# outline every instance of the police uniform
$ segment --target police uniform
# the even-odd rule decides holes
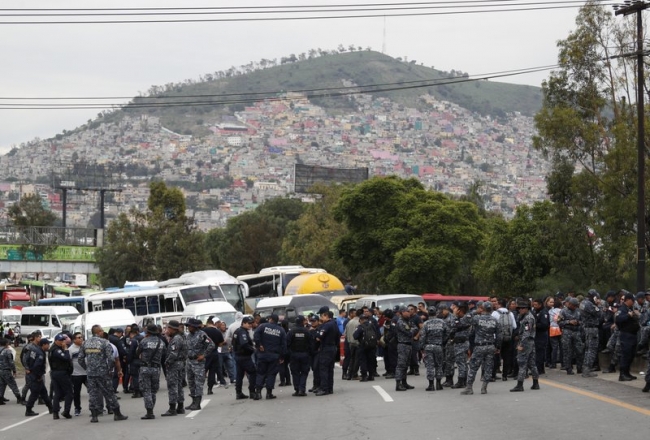
[[[365,321],[358,326],[353,334],[354,339],[359,342],[359,346],[357,349],[357,355],[359,362],[359,366],[361,373],[361,382],[374,381],[373,361],[376,361],[376,346],[368,346],[366,343],[366,334],[372,332],[376,341],[378,338],[374,325],[365,317],[361,317]]]
[[[564,366],[567,370],[567,374],[571,375],[574,374],[572,368],[572,360],[575,356],[577,369],[582,373],[582,364],[584,353],[584,347],[580,332],[580,322],[581,318],[578,308],[572,310],[566,305],[560,312],[558,319],[558,324],[562,330],[562,349],[564,361]],[[580,302],[575,298],[570,298],[569,300],[573,306],[578,306]],[[578,323],[569,323],[573,321]]]
[[[137,349],[139,343],[143,337],[141,334],[137,333],[134,337],[129,339],[129,346],[128,359],[131,387],[133,393],[132,397],[137,398],[142,396],[139,384],[140,360],[137,355]],[[133,327],[131,331],[139,331],[138,327]]]
[[[168,391],[169,410],[161,416],[172,416],[185,413],[183,404],[184,402],[183,383],[185,376],[187,356],[187,347],[185,335],[179,331],[179,322],[175,320],[168,321],[167,327],[176,330],[176,332],[171,339],[168,346],[167,354],[165,358],[167,387]]]
[[[254,333],[254,340],[257,350],[256,355],[257,365],[256,388],[256,401],[260,397],[261,389],[265,387],[267,391],[266,399],[271,399],[275,398],[272,392],[274,388],[276,376],[278,372],[280,362],[283,361],[286,353],[286,335],[285,331],[281,326],[277,324],[277,316],[272,314],[271,318],[273,322],[264,323],[257,328]]]
[[[311,323],[316,323],[316,327],[312,326],[309,330],[311,344],[310,349],[311,357],[310,361],[313,375],[313,381],[312,388],[308,391],[315,392],[319,390],[321,386],[319,365],[320,353],[320,342],[318,339],[319,329],[318,318],[312,318]],[[358,366],[353,363],[348,373],[352,378],[356,374]]]
[[[306,386],[310,369],[310,349],[311,341],[310,332],[304,326],[304,317],[300,316],[296,318],[296,327],[290,330],[287,335],[287,344],[290,354],[290,368],[292,376],[294,389],[294,396],[306,396]]]
[[[53,410],[54,418],[57,420],[59,411],[61,410],[60,405],[61,400],[64,400],[64,410],[62,414],[65,418],[71,418],[70,411],[73,399],[73,387],[71,377],[73,369],[72,360],[69,351],[53,343],[49,351],[49,357],[51,384],[53,391]],[[60,334],[55,337],[55,341],[64,341],[66,337]]]
[[[233,349],[236,359],[236,399],[242,399],[249,398],[242,391],[244,375],[248,374],[250,398],[256,398],[255,388],[257,369],[251,357],[255,352],[254,344],[247,329],[241,327],[234,331],[232,338],[232,343]],[[244,317],[241,323],[247,323],[252,324],[254,318],[248,317]]]
[[[487,393],[487,387],[492,375],[492,371],[494,367],[494,355],[496,351],[496,347],[500,347],[502,342],[502,335],[498,321],[491,316],[492,308],[491,303],[487,302],[483,305],[484,310],[484,314],[476,315],[472,319],[472,332],[474,336],[474,349],[471,356],[468,373],[466,389],[460,394],[469,395],[473,394],[473,386],[479,367],[483,366],[483,381],[481,394]]]
[[[201,321],[191,317],[186,325],[196,330],[190,333],[187,337],[188,360],[187,365],[187,379],[190,396],[193,402],[184,409],[193,410],[191,411],[200,409],[200,403],[202,399],[204,382],[206,374],[205,369],[205,357],[214,350],[214,344],[210,338],[200,329]],[[202,359],[197,359],[202,356]]]
[[[418,329],[412,327],[410,322],[401,315],[397,321],[396,327],[397,341],[398,342],[397,349],[397,364],[395,373],[396,387],[396,391],[403,391],[412,388],[411,386],[406,384],[406,374],[411,358],[413,338]],[[401,310],[403,314],[407,310],[403,308]]]
[[[582,301],[580,305],[580,311],[582,330],[585,337],[585,349],[582,373],[583,377],[594,377],[598,375],[591,371],[597,359],[599,344],[599,328],[602,317],[602,312],[599,306],[594,303],[601,296],[593,289],[589,291],[589,297]]]
[[[520,314],[520,323],[519,338],[516,349],[518,368],[517,385],[510,391],[515,392],[519,392],[523,391],[523,382],[529,368],[533,379],[533,385],[532,389],[539,389],[538,380],[539,376],[535,356],[535,345],[536,323],[534,316],[528,309],[523,316]],[[530,306],[527,300],[517,301],[517,307],[520,309],[526,308],[527,310]]]
[[[93,333],[93,336],[86,340],[83,344],[79,352],[78,362],[80,366],[86,370],[88,383],[89,405],[92,415],[91,422],[95,423],[98,421],[97,416],[102,412],[103,404],[103,399],[106,399],[107,408],[114,412],[114,420],[126,420],[127,417],[121,414],[119,404],[115,395],[109,375],[114,365],[113,350],[109,341]]]
[[[7,386],[8,386],[16,398],[18,403],[22,403],[22,399],[15,379],[16,368],[12,352],[8,347],[0,347],[0,397],[3,397]],[[0,405],[4,404],[3,401]]]
[[[637,343],[637,336],[640,326],[638,320],[638,316],[623,302],[620,306],[618,312],[616,313],[615,320],[619,333],[620,352],[619,363],[620,370],[619,381],[628,381],[637,378],[631,375],[630,370],[631,363],[634,356]],[[625,295],[624,300],[633,299],[633,295],[629,293]]]
[[[160,371],[162,364],[162,360],[165,354],[165,345],[162,340],[158,337],[158,330],[155,324],[150,324],[147,328],[147,336],[140,341],[136,352],[140,360],[140,378],[139,376],[140,389],[143,395],[145,408],[148,413],[141,419],[154,419],[153,409],[156,402],[156,395],[159,389],[160,381]]]
[[[336,355],[340,337],[336,320],[330,319],[319,327],[317,339],[320,341],[320,347],[318,361],[320,380],[320,389],[316,393],[317,397],[333,393],[334,377],[334,367],[336,360]],[[318,313],[322,315],[324,313]]]
[[[44,378],[46,370],[46,355],[41,346],[51,343],[46,339],[42,339],[38,345],[34,345],[29,352],[29,355],[26,359],[26,370],[28,370],[27,376],[29,377],[29,388],[30,394],[26,404],[26,416],[38,415],[33,411],[33,407],[37,399],[40,398],[44,400],[49,410],[52,411],[52,405],[45,384]]]
[[[435,317],[435,310],[433,310],[430,317],[424,324],[420,332],[420,343],[424,353],[424,363],[429,384],[427,391],[442,390],[441,380],[444,374],[443,368],[444,360],[444,345],[446,344],[449,334],[449,330],[447,325],[444,320]],[[434,388],[434,379],[437,385]]]
[[[455,363],[458,367],[458,382],[451,387],[456,389],[465,387],[468,373],[467,367],[468,361],[468,352],[470,348],[470,342],[469,337],[472,325],[473,316],[468,313],[461,317],[455,317],[452,325],[453,339],[453,350]]]

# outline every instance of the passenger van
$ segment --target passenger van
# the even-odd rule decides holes
[[[146,328],[149,324],[160,325],[164,330],[167,324],[171,320],[176,320],[180,321],[182,317],[182,313],[161,313],[149,315],[142,317],[142,319],[138,321],[138,325],[142,328]]]
[[[408,306],[410,304],[417,306],[418,302],[423,302],[423,297],[419,295],[397,294],[395,295],[375,295],[362,297],[356,301],[355,306],[357,310],[364,306],[371,308],[379,307],[382,312],[389,309],[393,310],[395,306],[404,307]]]
[[[339,310],[344,310],[348,313],[351,308],[354,308],[357,300],[366,296],[361,294],[357,295],[349,295],[336,295],[328,298],[337,306]]]
[[[208,301],[206,302],[194,303],[188,304],[182,314],[181,323],[186,323],[188,319],[192,318],[199,319],[204,325],[206,321],[210,316],[214,316],[225,322],[228,326],[234,322],[237,311],[231,304],[225,301]]]
[[[116,309],[114,310],[108,310],[89,312],[78,316],[75,320],[70,329],[71,333],[80,332],[87,339],[92,336],[92,327],[99,324],[107,334],[109,329],[119,327],[124,329],[127,326],[135,323],[135,318],[132,312],[128,309]]]
[[[76,308],[69,306],[35,306],[33,307],[23,307],[20,326],[20,336],[25,338],[35,331],[40,330],[44,338],[50,338],[71,326],[79,314]]]
[[[15,309],[0,309],[0,323],[1,321],[6,329],[8,325],[12,327],[10,328],[14,328],[21,323],[21,310]]]
[[[306,317],[310,314],[317,314],[321,307],[326,306],[332,311],[335,319],[338,315],[339,308],[334,303],[324,296],[316,294],[306,294],[302,295],[288,296],[270,298],[264,298],[258,302],[255,309],[255,313],[259,313],[263,318],[273,314],[277,315],[280,321],[287,319],[292,327],[295,323],[295,319],[299,314]]]

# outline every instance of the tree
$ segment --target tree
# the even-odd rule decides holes
[[[339,257],[355,278],[361,275],[365,281],[364,290],[385,292],[418,293],[429,291],[447,292],[457,290],[463,262],[476,260],[480,251],[480,244],[483,237],[482,221],[474,204],[452,200],[440,193],[425,190],[420,182],[415,179],[404,180],[395,177],[371,179],[343,192],[339,202],[334,208],[334,218],[344,224],[348,230],[335,244],[335,255]]]
[[[21,197],[19,201],[10,207],[6,213],[12,225],[16,227],[23,234],[27,234],[31,227],[49,227],[54,225],[57,220],[57,216],[45,207],[39,194],[33,193]],[[29,242],[20,246],[19,251],[23,259],[29,258],[40,259],[57,248],[56,242],[57,238],[52,232],[45,234],[41,234],[42,239],[42,243],[37,244],[33,242]]]

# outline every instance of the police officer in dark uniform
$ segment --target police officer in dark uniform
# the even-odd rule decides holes
[[[249,396],[242,393],[243,379],[246,374],[248,375],[250,398],[255,398],[256,394],[255,388],[256,380],[256,367],[251,358],[255,351],[253,340],[249,333],[255,320],[249,316],[242,317],[240,328],[235,331],[232,338],[232,345],[236,358],[236,367],[237,371],[236,384],[236,400],[247,399]]]
[[[275,385],[276,376],[278,372],[279,364],[283,362],[286,352],[286,334],[284,330],[278,323],[278,316],[273,314],[267,317],[268,322],[261,325],[255,330],[254,336],[254,340],[257,351],[256,354],[257,365],[256,388],[255,400],[261,399],[261,389],[266,386],[266,399],[268,400],[277,398],[272,392]]]
[[[140,360],[140,388],[143,395],[146,414],[140,419],[156,419],[153,411],[156,401],[156,395],[159,388],[160,374],[163,356],[165,355],[165,345],[162,340],[158,337],[159,333],[157,326],[154,324],[149,324],[146,329],[146,336],[139,342],[136,354],[137,354]]]
[[[333,393],[334,377],[334,368],[338,344],[339,344],[340,336],[336,322],[333,318],[333,314],[326,305],[319,309],[320,320],[323,322],[318,331],[317,339],[320,344],[319,359],[320,389],[314,394],[317,396],[323,396]]]
[[[623,298],[623,302],[620,306],[615,317],[615,323],[618,328],[621,351],[619,359],[619,381],[630,381],[637,378],[631,375],[630,370],[631,363],[634,357],[637,343],[637,334],[640,328],[639,320],[640,312],[633,310],[635,299],[634,295],[628,292]]]
[[[143,339],[138,326],[134,325],[131,328],[131,334],[128,357],[129,371],[131,378],[131,388],[133,391],[132,398],[138,398],[143,397],[139,385],[139,381],[140,361],[137,355],[137,350],[139,342]]]
[[[539,374],[545,374],[545,361],[549,338],[550,319],[548,309],[544,305],[544,301],[538,298],[532,301],[533,308],[531,311],[535,319],[535,361]]]
[[[163,417],[176,415],[185,413],[184,406],[184,394],[182,388],[183,381],[185,377],[186,364],[188,351],[185,336],[180,330],[180,323],[176,320],[171,320],[167,323],[166,332],[170,339],[167,352],[165,359],[169,407],[168,411],[162,414]]]
[[[561,311],[558,317],[558,324],[562,330],[562,347],[564,362],[568,375],[573,375],[572,364],[572,360],[575,355],[578,372],[582,374],[582,364],[584,352],[584,347],[580,333],[580,325],[581,319],[579,311],[579,301],[575,298],[569,298],[565,306]]]
[[[70,341],[64,334],[60,333],[55,338],[55,340],[49,351],[49,362],[51,370],[50,374],[53,391],[53,420],[59,419],[60,405],[61,400],[64,400],[64,411],[60,414],[67,419],[73,418],[70,413],[73,397],[73,387],[71,379],[73,368],[72,360],[69,352],[67,348],[66,341]]]
[[[310,369],[310,352],[311,340],[310,332],[304,326],[305,320],[305,316],[298,316],[295,320],[296,327],[288,331],[287,338],[287,343],[290,354],[290,368],[292,376],[294,389],[295,391],[291,396],[306,396],[306,386]]]
[[[125,364],[127,363],[122,360],[127,358],[127,354],[126,347],[123,336],[124,332],[122,328],[110,328],[108,335],[108,340],[117,348],[119,357],[123,372],[124,372]],[[115,368],[113,378],[113,387],[116,392],[119,385],[119,378],[117,374],[117,370]]]
[[[315,392],[319,390],[321,385],[319,367],[320,341],[317,339],[320,325],[319,319],[317,315],[314,315],[309,318],[310,324],[309,332],[310,336],[310,351],[311,357],[310,362],[313,374],[313,384],[309,392]],[[351,378],[354,372],[354,368],[351,368],[348,373]]]
[[[397,347],[397,364],[395,373],[396,387],[396,391],[404,391],[415,388],[406,382],[406,375],[408,367],[410,363],[413,339],[419,329],[412,327],[410,320],[410,311],[405,306],[399,309],[400,315],[396,325],[396,330],[398,346]]]
[[[592,371],[594,365],[597,361],[599,342],[599,329],[602,319],[602,312],[600,306],[600,294],[592,288],[588,293],[586,298],[581,302],[580,306],[582,330],[585,336],[585,349],[582,374],[583,377],[597,377],[596,373]]]
[[[352,337],[359,342],[359,346],[357,350],[359,362],[359,366],[361,373],[361,382],[374,381],[374,376],[372,368],[373,360],[376,360],[376,342],[374,346],[368,345],[368,341],[372,339],[377,340],[378,338],[374,325],[370,321],[367,315],[359,315],[359,324]]]
[[[44,378],[46,370],[46,362],[45,351],[49,350],[50,342],[47,338],[42,338],[38,343],[32,347],[26,360],[26,373],[29,378],[28,382],[30,394],[26,402],[26,416],[35,416],[39,414],[33,411],[33,407],[37,399],[40,398],[44,400],[50,412],[52,412],[52,405],[45,385]]]

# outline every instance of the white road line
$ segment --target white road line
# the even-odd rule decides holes
[[[386,402],[393,402],[393,399],[381,386],[375,385],[373,387],[379,394],[383,399]]]
[[[208,399],[201,402],[201,410],[197,410],[193,411],[186,415],[186,418],[193,418],[198,415],[201,411],[203,409],[207,406],[210,401],[210,399]]]
[[[30,417],[22,421],[6,427],[2,429],[0,429],[0,432],[6,431],[18,426],[29,422],[37,419],[45,415],[49,414],[50,413],[46,411],[36,416]]]

